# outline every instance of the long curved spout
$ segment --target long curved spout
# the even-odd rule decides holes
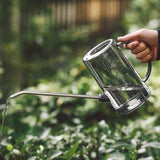
[[[66,97],[81,98],[94,99],[98,99],[100,101],[104,101],[102,102],[108,101],[108,98],[103,94],[98,95],[100,96],[92,95],[87,95],[73,94],[69,94],[57,93],[47,92],[31,91],[23,90],[25,91],[21,91],[13,94],[8,98],[12,99],[17,97],[21,95],[28,94],[35,95],[50,96]]]

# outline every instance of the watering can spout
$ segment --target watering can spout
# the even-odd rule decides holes
[[[15,93],[10,96],[10,97],[8,98],[13,99],[21,95],[28,94],[34,95],[45,96],[50,96],[65,97],[80,98],[95,99],[97,99],[102,102],[109,102],[109,100],[107,96],[103,93],[104,94],[99,94],[99,96],[93,95],[87,95],[73,94],[69,94],[57,93],[47,92],[31,91],[22,91]]]

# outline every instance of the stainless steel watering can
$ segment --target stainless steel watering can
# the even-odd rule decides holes
[[[142,79],[132,65],[127,58],[123,53],[121,50],[120,46],[120,42],[116,44],[116,40],[110,39],[99,44],[92,49],[83,57],[83,61],[86,66],[100,87],[109,100],[114,109],[118,111],[121,115],[124,115],[129,113],[135,110],[143,104],[149,96],[150,94],[150,90],[144,82],[148,79],[151,72],[151,61],[148,62],[148,70],[145,78],[143,79]]]
[[[83,61],[100,87],[102,89],[103,93],[97,96],[93,95],[82,95],[76,94],[56,93],[44,92],[34,91],[30,91],[26,90],[15,93],[10,96],[7,103],[9,103],[10,99],[16,98],[16,97],[24,94],[28,94],[46,96],[70,97],[76,98],[80,98],[97,99],[102,102],[110,102],[114,109],[118,111],[122,115],[128,114],[136,109],[141,106],[150,95],[150,89],[146,86],[145,81],[149,78],[151,71],[151,61],[148,62],[148,70],[146,75],[144,79],[141,78],[127,58],[123,53],[120,48],[120,41],[118,44],[114,39],[109,39],[99,44],[88,52],[83,58]]]

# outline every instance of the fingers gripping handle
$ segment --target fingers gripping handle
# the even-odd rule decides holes
[[[152,68],[152,63],[151,58],[148,62],[148,67],[147,72],[145,77],[143,78],[142,79],[143,82],[146,82],[150,76]],[[117,46],[119,46],[123,44],[128,44],[130,42],[119,42],[118,41]]]

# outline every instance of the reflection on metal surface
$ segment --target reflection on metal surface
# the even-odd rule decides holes
[[[122,114],[126,114],[139,107],[140,107],[149,96],[150,95],[150,91],[149,89],[144,82],[144,79],[141,79],[141,78],[136,71],[125,55],[123,53],[120,48],[120,46],[121,42],[117,44],[113,39],[109,39],[99,44],[91,50],[83,57],[83,61],[86,66],[102,90],[107,96],[110,100],[112,106]],[[147,80],[151,71],[151,69],[150,65],[149,65],[147,74],[145,78],[145,82]],[[138,102],[136,103],[132,103],[134,100]]]

